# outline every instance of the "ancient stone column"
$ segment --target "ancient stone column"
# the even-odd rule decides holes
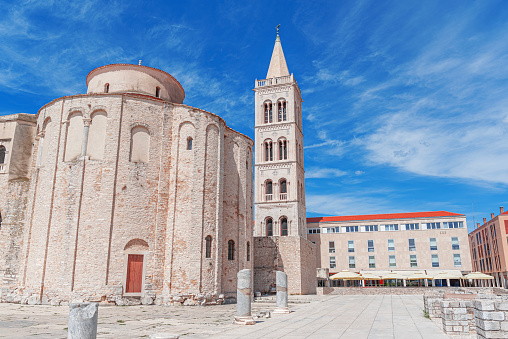
[[[291,312],[288,308],[288,297],[287,286],[288,288],[287,279],[287,274],[281,271],[276,271],[276,307],[273,313],[276,314],[287,314]]]
[[[74,303],[69,306],[68,335],[68,339],[95,339],[97,335],[98,309],[98,303]]]
[[[235,317],[235,323],[245,325],[252,325],[256,323],[251,315],[251,288],[252,274],[250,269],[244,269],[239,271],[237,275],[237,314]]]

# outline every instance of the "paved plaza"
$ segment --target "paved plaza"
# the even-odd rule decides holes
[[[290,303],[291,315],[272,315],[270,319],[260,318],[256,325],[244,326],[231,324],[237,305],[228,305],[197,307],[187,307],[181,306],[167,307],[157,306],[99,307],[98,338],[148,338],[151,333],[172,333],[180,335],[180,338],[310,338],[434,338],[448,338],[437,324],[423,316],[423,298],[419,295],[350,295],[348,296],[291,296],[290,300],[299,301],[301,303]],[[68,306],[33,306],[14,304],[0,304],[0,338],[66,338],[67,332]],[[261,310],[274,310],[274,303],[257,303],[253,303],[253,314],[258,314]]]

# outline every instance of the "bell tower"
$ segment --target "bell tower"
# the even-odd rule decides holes
[[[285,59],[277,25],[277,35],[266,79],[255,81],[255,232],[255,236],[298,236],[306,238],[306,219],[304,170],[301,93],[293,74],[290,74]]]

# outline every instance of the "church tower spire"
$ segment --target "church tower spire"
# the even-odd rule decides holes
[[[288,70],[277,28],[277,35],[266,79],[256,80],[255,85],[255,180],[255,236],[294,236],[306,238],[306,221],[305,188],[303,146],[301,92],[293,76]]]
[[[290,75],[285,58],[283,51],[279,34],[279,24],[277,27],[277,35],[269,67],[266,78],[275,78]]]

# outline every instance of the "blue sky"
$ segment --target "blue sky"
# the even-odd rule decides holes
[[[207,110],[224,117],[229,126],[254,138],[254,79],[265,78],[274,42],[276,25],[281,23],[281,39],[289,69],[295,75],[303,94],[307,204],[308,216],[359,214],[444,210],[467,214],[469,229],[473,226],[473,208],[476,222],[508,204],[508,3],[504,1],[128,1],[72,1],[0,1],[0,114],[35,113],[41,106],[57,97],[86,92],[85,76],[94,68],[108,63],[137,63],[140,58],[145,65],[162,69],[177,77],[186,91],[186,104]]]

